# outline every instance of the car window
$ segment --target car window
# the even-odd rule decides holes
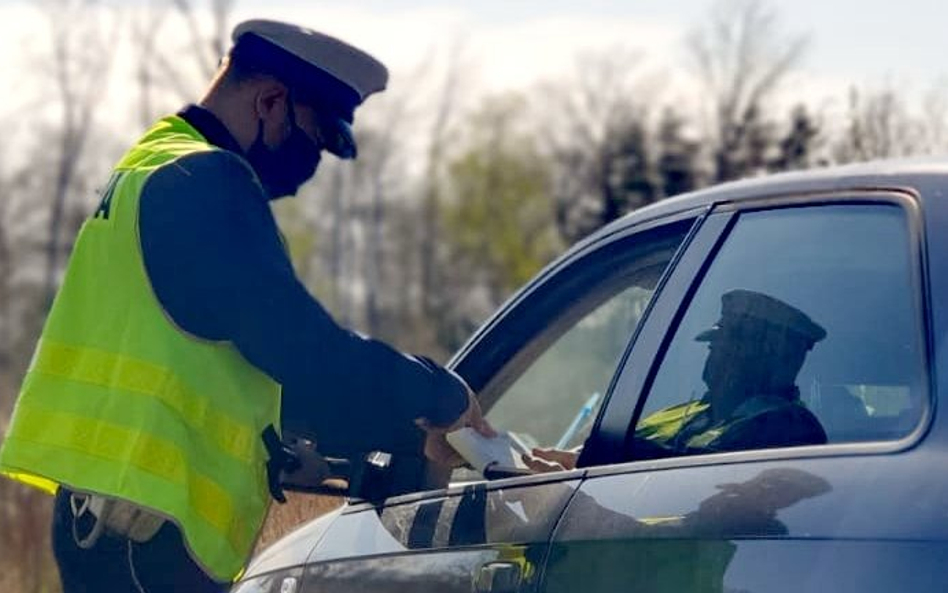
[[[526,433],[538,444],[569,447],[582,443],[625,348],[654,290],[654,278],[650,277],[644,286],[633,285],[616,294],[584,316],[555,341],[513,383],[486,415],[496,428]],[[579,423],[574,427],[572,420],[581,416]]]
[[[543,317],[529,324],[537,328],[507,359],[479,393],[487,411],[486,416],[495,428],[514,432],[528,445],[571,447],[581,444],[587,435],[624,351],[669,263],[693,222],[687,220],[612,242],[562,270],[546,282],[548,290],[539,291],[543,296],[526,300],[511,315]]]
[[[691,299],[658,368],[628,445],[632,459],[774,447],[894,439],[907,435],[918,423],[924,407],[923,341],[913,277],[913,262],[907,218],[900,206],[884,204],[852,204],[773,209],[741,213]]]

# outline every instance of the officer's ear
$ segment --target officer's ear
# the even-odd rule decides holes
[[[276,79],[267,77],[257,81],[254,97],[254,117],[263,124],[264,136],[264,143],[270,147],[275,147],[284,141],[289,129],[287,125],[289,93],[287,87]]]
[[[254,103],[255,114],[258,118],[263,120],[265,125],[269,123],[276,123],[285,124],[288,111],[287,103],[289,94],[286,85],[273,78],[267,77],[261,79],[257,82]]]

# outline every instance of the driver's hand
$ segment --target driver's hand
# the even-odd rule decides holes
[[[579,455],[579,451],[569,451],[550,448],[550,449],[533,448],[530,455],[524,454],[521,458],[525,465],[532,470],[540,473],[575,469]]]
[[[482,435],[489,438],[496,436],[496,432],[484,418],[477,400],[473,392],[468,391],[468,407],[456,421],[447,427],[434,427],[425,419],[416,420],[416,424],[426,431],[424,450],[425,456],[436,463],[453,467],[458,467],[464,464],[464,460],[446,440],[445,435],[450,432],[469,426]]]

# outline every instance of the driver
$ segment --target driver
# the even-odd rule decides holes
[[[695,340],[708,343],[709,349],[702,376],[708,390],[698,401],[688,402],[660,410],[639,422],[629,449],[629,459],[649,459],[701,453],[819,444],[828,440],[818,420],[801,402],[795,381],[807,354],[817,342],[825,338],[826,331],[801,311],[774,297],[755,291],[736,289],[722,295],[721,316],[715,325],[697,336]],[[524,456],[523,462],[534,471],[550,471],[575,468],[579,450],[534,449],[531,456]]]

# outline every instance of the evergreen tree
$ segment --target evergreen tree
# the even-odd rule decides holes
[[[812,165],[820,131],[818,123],[810,114],[805,105],[797,104],[791,112],[789,129],[786,134],[779,142],[778,154],[771,164],[771,171],[797,170],[804,169]]]
[[[684,137],[682,132],[685,122],[673,108],[669,107],[664,110],[658,128],[657,140],[660,147],[660,152],[656,165],[659,180],[661,197],[668,197],[696,189],[698,185],[698,171],[697,160],[699,149],[698,143]]]
[[[763,117],[759,106],[753,106],[745,119],[743,126],[742,144],[740,148],[740,162],[739,177],[759,175],[767,172],[775,158],[774,154],[777,150],[777,141],[775,137],[775,126],[771,119]]]
[[[660,188],[649,155],[649,138],[643,120],[632,120],[626,128],[615,135],[611,144],[606,150],[602,164],[604,175],[604,183],[601,209],[598,216],[597,225],[602,226],[635,209],[658,200]]]
[[[806,37],[786,34],[776,11],[760,0],[716,0],[706,18],[688,37],[688,48],[693,70],[705,92],[711,133],[709,140],[713,162],[713,181],[726,181],[762,171],[767,159],[772,131],[763,115],[769,111],[770,99],[799,60],[806,46]]]

